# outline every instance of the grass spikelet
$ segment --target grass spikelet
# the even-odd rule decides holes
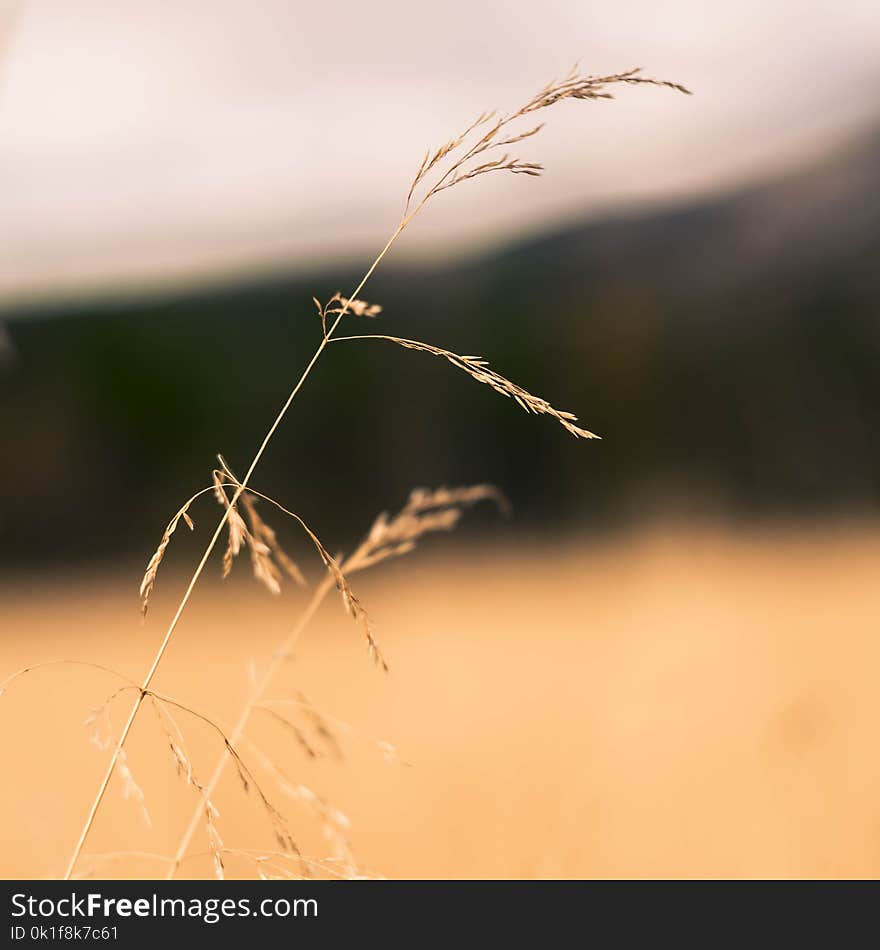
[[[448,350],[418,341],[379,334],[364,335],[336,337],[333,342],[337,343],[345,341],[360,340],[382,340],[394,343],[405,348],[428,353],[445,359],[452,365],[468,374],[474,380],[490,387],[503,396],[514,399],[521,408],[530,413],[548,415],[555,419],[569,432],[577,438],[598,440],[599,436],[577,425],[577,416],[571,412],[557,409],[544,399],[536,396],[489,368],[488,362],[479,356],[462,356]]]
[[[336,292],[324,305],[316,297],[312,298],[322,323],[323,338],[327,339],[328,335],[327,330],[328,318],[332,316],[342,317],[347,314],[358,317],[374,318],[381,313],[382,307],[377,304],[372,304],[360,299],[344,297],[340,292]]]
[[[222,577],[229,577],[234,559],[238,556],[242,548],[251,539],[253,548],[256,544],[251,537],[246,524],[235,506],[231,504],[225,490],[223,473],[217,470],[212,473],[215,497],[219,504],[227,510],[227,546],[224,552],[222,563]]]
[[[256,707],[262,710],[282,725],[286,730],[290,732],[300,747],[304,752],[308,758],[315,759],[319,757],[318,751],[298,725],[289,718],[285,716],[273,709],[267,704],[261,704]]]
[[[374,318],[380,314],[382,310],[381,305],[376,304],[372,304],[360,299],[349,299],[337,294],[335,299],[339,301],[339,306],[328,310],[328,315],[333,314],[340,314],[346,311],[352,315],[358,317]]]
[[[150,695],[150,700],[168,742],[178,776],[184,779],[185,783],[194,789],[199,796],[203,807],[205,826],[214,873],[217,879],[225,879],[225,865],[223,859],[224,843],[216,823],[221,814],[207,793],[204,786],[195,775],[191,759],[187,749],[183,732],[170,710],[154,695]]]
[[[332,578],[342,599],[344,607],[349,616],[360,626],[367,642],[369,654],[376,664],[387,672],[389,668],[380,649],[374,633],[374,625],[369,615],[352,589],[344,571],[338,562],[329,552],[315,533],[299,515],[281,505],[277,501],[251,489],[247,489],[254,495],[269,502],[281,511],[298,522],[314,545],[325,567]],[[221,476],[227,478],[230,484],[236,487],[241,485],[228,468],[224,472],[214,471],[214,477],[217,490],[229,506],[229,502],[225,493],[225,484],[219,480]]]
[[[349,873],[343,876],[357,876],[361,873],[347,836],[350,826],[350,821],[346,815],[315,792],[308,786],[291,780],[276,763],[273,759],[252,743],[251,748],[261,765],[274,779],[279,789],[291,799],[307,809],[319,822],[323,836],[335,846],[335,861],[342,862]],[[312,863],[299,854],[302,863]]]
[[[279,721],[293,736],[309,758],[316,759],[328,755],[340,761],[344,756],[337,736],[326,717],[309,702],[302,693],[297,691],[294,699],[265,700],[255,706]],[[291,711],[288,715],[283,715],[276,710],[275,706],[281,706]],[[304,724],[294,721],[294,716],[304,720]]]
[[[374,626],[372,620],[360,601],[354,593],[345,574],[337,561],[324,548],[322,557],[327,568],[334,580],[342,599],[345,610],[355,623],[361,627],[366,640],[370,657],[385,672],[389,672],[389,667],[380,649],[374,633]]]
[[[281,590],[282,570],[298,584],[305,585],[305,580],[298,566],[279,543],[275,531],[260,517],[256,506],[257,498],[253,493],[241,492],[240,502],[246,516],[242,518],[235,509],[230,508],[229,529],[229,541],[224,557],[224,577],[228,576],[232,561],[246,543],[249,549],[254,577],[276,596]],[[224,506],[231,507],[226,493],[227,481],[230,487],[236,487],[240,484],[223,457],[218,456],[222,469],[216,469],[211,473],[217,499]]]
[[[222,741],[225,753],[232,759],[244,792],[248,794],[253,790],[268,817],[276,840],[283,850],[291,852],[299,857],[301,853],[282,813],[274,806],[234,745],[223,729],[214,719],[171,697],[152,690],[145,694],[158,703],[173,726],[174,732],[181,740],[179,744],[166,728],[166,734],[171,740],[172,752],[179,767],[184,768],[189,781],[202,797],[207,831],[218,850],[217,862],[222,870],[222,860],[219,856],[222,846],[222,840],[213,826],[219,813],[209,798],[213,789],[204,786],[194,778],[189,763],[189,757],[183,749],[182,734],[167,707],[175,707],[209,726]]]
[[[269,579],[263,581],[267,586],[280,588],[280,572],[274,561],[300,586],[305,585],[305,579],[299,567],[288,555],[277,539],[275,531],[262,519],[257,510],[255,498],[245,491],[240,498],[254,538],[266,548],[267,554],[260,554],[259,564],[254,560],[254,573],[258,580],[266,573]],[[252,547],[252,557],[257,547]]]
[[[383,511],[376,519],[359,547],[345,562],[345,568],[350,573],[371,567],[389,558],[403,555],[413,550],[420,538],[430,533],[455,529],[465,509],[481,501],[492,501],[504,515],[510,512],[510,503],[496,487],[489,485],[475,485],[451,489],[443,487],[433,490],[420,488],[412,490],[405,506],[393,518]]]
[[[188,513],[188,509],[195,498],[191,498],[176,514],[168,524],[157,548],[149,561],[139,589],[139,594],[141,598],[141,613],[146,618],[149,602],[159,569],[169,543],[181,520],[183,520],[190,530],[194,530],[194,524]]]
[[[406,198],[404,216],[408,216],[417,191],[424,191],[423,196],[417,203],[413,214],[435,195],[451,187],[490,173],[503,172],[538,177],[544,166],[505,154],[500,158],[473,164],[480,157],[493,150],[516,144],[539,134],[544,126],[543,122],[519,133],[509,128],[525,117],[568,99],[586,101],[609,100],[615,98],[608,88],[617,85],[643,85],[664,87],[690,96],[690,91],[681,84],[642,76],[638,68],[615,74],[599,76],[581,74],[576,65],[562,81],[553,80],[514,112],[498,117],[480,137],[458,157],[452,158],[472,133],[495,117],[495,113],[484,113],[463,132],[446,143],[429,158],[430,150],[425,156],[413,180]],[[428,173],[445,164],[446,168],[432,186],[427,184]]]

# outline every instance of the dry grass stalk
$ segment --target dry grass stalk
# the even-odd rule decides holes
[[[369,615],[356,595],[339,563],[328,551],[317,535],[300,516],[269,497],[251,489],[246,490],[254,496],[265,500],[296,521],[302,528],[313,543],[318,554],[340,593],[345,610],[355,623],[361,627],[367,643],[369,653],[374,662],[387,672],[388,666],[379,648],[374,632],[374,625]],[[213,474],[215,486],[222,503],[232,506],[224,492],[227,484],[237,489],[242,485],[221,459],[224,471],[216,470]],[[230,540],[224,560],[224,577],[228,572],[226,565],[227,556],[234,549],[232,524],[241,525],[234,530],[242,533],[238,548],[247,541],[253,551],[261,544],[253,536],[241,518],[236,521],[230,520]],[[262,578],[255,568],[255,577]],[[261,548],[268,552],[268,548],[263,544]],[[246,492],[242,491],[239,496],[244,497]],[[225,483],[219,479],[228,479]],[[233,556],[239,549],[235,548]]]
[[[279,593],[281,576],[285,573],[299,584],[304,584],[304,578],[297,564],[287,555],[270,526],[265,523],[256,510],[254,496],[239,498],[250,526],[231,505],[224,489],[237,487],[238,483],[223,482],[227,474],[216,469],[212,474],[212,486],[201,490],[191,496],[170,522],[148,564],[140,588],[142,614],[146,615],[149,600],[170,541],[181,519],[193,530],[194,524],[188,511],[195,501],[207,493],[212,493],[220,504],[227,510],[226,519],[228,541],[223,560],[223,577],[229,574],[233,560],[245,545],[249,547],[255,577],[273,593]]]
[[[353,292],[346,299],[340,295],[328,305],[317,304],[322,321],[323,337],[265,436],[241,480],[231,479],[236,484],[231,499],[223,492],[223,515],[196,567],[141,684],[139,694],[123,728],[69,860],[64,878],[71,878],[115,769],[123,764],[123,750],[141,706],[194,589],[226,525],[230,525],[229,563],[245,542],[244,523],[236,507],[265,451],[296,397],[346,314],[369,316],[379,311],[360,300],[361,291],[400,235],[432,196],[457,184],[500,171],[532,177],[540,173],[541,165],[504,154],[501,158],[490,157],[485,153],[517,144],[540,133],[540,125],[517,132],[512,123],[566,99],[591,100],[611,98],[608,87],[618,84],[633,85],[640,84],[661,85],[687,94],[683,85],[641,77],[637,70],[601,77],[580,75],[575,68],[564,80],[551,82],[515,112],[496,119],[493,113],[483,115],[464,132],[424,158],[409,190],[404,213],[398,225]],[[469,374],[505,395],[515,398],[527,411],[551,415],[575,436],[589,438],[592,434],[576,425],[574,414],[560,411],[488,369],[484,361],[415,342],[389,338],[401,345],[442,356]],[[312,537],[350,615],[364,627],[371,652],[378,657],[370,621],[351,589],[341,568],[299,517],[295,516]],[[140,592],[147,603],[159,565],[180,517],[191,523],[183,510],[169,525],[147,570]],[[475,143],[465,148],[465,140],[482,129]],[[273,576],[268,567],[262,583]],[[438,176],[431,184],[427,179],[432,173]],[[172,872],[180,864],[177,854]],[[254,544],[250,551],[263,551]],[[257,543],[270,547],[265,540]]]
[[[317,535],[300,516],[271,498],[251,488],[244,489],[221,455],[222,469],[212,470],[212,488],[202,489],[190,498],[169,525],[149,563],[141,589],[148,597],[154,585],[162,559],[179,520],[184,517],[191,523],[186,511],[196,499],[210,491],[226,512],[227,544],[223,558],[223,577],[228,577],[234,560],[245,546],[250,550],[254,577],[275,595],[280,592],[281,571],[274,561],[273,556],[288,574],[299,583],[305,582],[301,571],[281,546],[274,531],[257,512],[255,502],[262,499],[296,521],[306,533],[339,591],[346,611],[363,631],[371,658],[387,672],[388,668],[375,637],[373,622],[353,590],[341,566],[325,547]],[[241,517],[236,506],[240,503],[245,510],[247,518]],[[226,490],[231,488],[238,499],[234,504]]]
[[[0,697],[2,697],[16,681],[27,675],[47,668],[59,666],[72,666],[88,668],[112,675],[127,682],[130,687],[137,688],[137,685],[124,674],[113,668],[101,664],[88,661],[60,659],[47,661],[21,668],[6,678],[0,685]]]
[[[488,484],[456,488],[418,489],[412,491],[405,506],[392,517],[383,512],[375,520],[371,528],[358,547],[343,563],[346,574],[364,570],[389,557],[400,556],[411,551],[419,540],[432,532],[451,529],[458,521],[464,509],[485,500],[494,502],[503,513],[508,511],[509,503],[497,489]],[[255,687],[252,695],[244,707],[230,737],[231,744],[246,738],[246,728],[254,709],[292,703],[301,708],[308,707],[317,732],[327,742],[337,743],[328,718],[317,712],[299,692],[294,700],[270,700],[266,698],[271,683],[324,599],[336,584],[331,573],[317,588],[295,627]],[[301,784],[291,782],[271,759],[253,743],[249,743],[254,754],[287,795],[313,808],[319,801],[321,820],[330,820],[331,831],[324,829],[325,836],[337,841],[339,852],[348,854],[348,876],[361,876],[347,842],[340,839],[347,821],[342,815]],[[196,807],[168,869],[167,878],[173,878],[187,854],[188,847],[202,819],[201,810]],[[224,773],[229,758],[224,752],[217,763],[205,790],[207,795],[212,795]],[[386,760],[392,763],[400,762],[395,749],[390,743],[379,741],[377,746]],[[350,726],[337,720],[335,724],[344,731],[352,731]]]
[[[148,691],[148,696],[165,707],[165,715],[171,718],[167,706],[175,707],[209,726],[222,740],[225,755],[229,756],[234,764],[243,790],[247,794],[254,791],[270,822],[274,836],[280,848],[299,857],[301,853],[284,816],[269,798],[226,732],[214,719],[171,697],[154,691]],[[180,745],[177,750],[171,749],[180,768],[182,762],[190,782],[199,792],[205,807],[206,826],[213,851],[222,849],[223,844],[215,825],[219,813],[210,800],[213,790],[192,779],[192,770],[188,763],[188,756],[178,759]],[[215,867],[219,864],[222,870],[222,860],[218,857]],[[182,735],[175,722],[174,729],[181,737]]]
[[[171,711],[171,707],[176,707],[206,724],[223,739],[224,753],[230,755],[236,766],[239,779],[246,794],[254,788],[269,818],[279,845],[299,859],[299,850],[291,835],[285,818],[269,800],[223,729],[215,720],[168,696],[150,690],[147,695],[166,738],[178,776],[198,794],[215,874],[219,878],[225,877],[223,855],[225,847],[216,822],[220,814],[203,784],[196,776],[183,731]],[[83,725],[89,728],[91,741],[101,751],[106,751],[114,739],[109,709],[116,697],[126,690],[139,688],[133,684],[120,687],[106,698],[102,704],[91,711]],[[127,759],[123,758],[119,771],[125,799],[136,802],[147,826],[152,826],[143,791],[135,780]]]
[[[160,702],[155,695],[151,695],[150,700],[168,742],[177,773],[198,794],[204,814],[205,825],[215,876],[219,879],[225,879],[225,867],[223,859],[224,843],[216,824],[220,814],[210,797],[206,794],[204,786],[195,775],[191,758],[188,752],[183,732],[167,705]]]
[[[347,816],[316,793],[308,786],[291,780],[271,757],[267,755],[252,742],[248,742],[253,754],[258,760],[263,768],[271,775],[282,792],[309,812],[318,822],[324,837],[334,849],[333,860],[344,865],[347,871],[346,877],[357,877],[361,874],[348,837],[350,822]]]
[[[101,705],[93,709],[82,724],[88,729],[90,742],[100,751],[104,752],[112,745],[114,733],[110,710],[114,701],[121,693],[137,687],[133,685],[123,685],[108,696]],[[124,799],[135,804],[147,829],[152,829],[152,820],[146,804],[144,792],[134,777],[127,756],[122,756],[119,766],[119,776],[122,782]]]

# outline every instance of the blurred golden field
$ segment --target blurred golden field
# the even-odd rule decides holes
[[[350,816],[355,853],[372,873],[389,877],[876,877],[880,871],[880,764],[875,753],[880,732],[880,596],[880,525],[765,530],[665,527],[585,545],[477,548],[452,540],[359,577],[355,586],[375,618],[391,671],[386,677],[371,666],[359,634],[333,600],[326,602],[274,692],[300,688],[323,711],[352,724],[344,761],[306,759],[288,734],[270,720],[255,719],[252,734],[296,778],[332,800]],[[107,759],[88,740],[82,720],[117,684],[93,670],[61,667],[31,673],[0,699],[4,776],[0,791],[0,873],[3,877],[57,875],[63,868]],[[3,581],[0,679],[22,665],[61,657],[100,661],[139,678],[149,663],[182,580],[171,573],[161,576],[150,618],[140,626],[136,569],[113,575]],[[155,684],[229,724],[249,692],[248,660],[262,665],[293,622],[305,595],[293,589],[274,599],[251,583],[244,564],[228,584],[208,582],[198,589]],[[172,852],[194,803],[151,716],[140,716],[128,747],[129,763],[146,796],[154,827],[148,830],[115,778],[86,850]],[[269,847],[266,816],[228,773],[218,796],[220,830],[229,847]],[[197,771],[208,773],[219,750],[210,732],[195,724],[189,733]],[[159,874],[157,861],[128,857],[102,866],[98,876]],[[311,819],[291,807],[290,816],[307,852],[321,854]],[[392,741],[404,763],[386,763],[373,739]],[[202,856],[183,865],[189,876],[210,876],[210,861]],[[120,728],[131,698],[123,695],[114,706],[114,726]]]

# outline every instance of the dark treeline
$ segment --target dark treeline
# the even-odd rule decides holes
[[[348,329],[396,333],[488,358],[499,371],[563,409],[571,409],[605,441],[578,443],[548,417],[534,417],[432,356],[377,343],[338,345],[327,351],[279,434],[253,484],[309,517],[333,545],[345,545],[378,509],[398,504],[412,485],[493,481],[509,492],[523,526],[602,528],[660,510],[758,517],[841,513],[877,509],[880,487],[880,135],[794,177],[726,197],[574,227],[459,265],[417,270],[388,268],[377,275],[365,296],[386,308],[377,322],[350,320]],[[338,273],[117,305],[79,305],[50,313],[5,314],[13,351],[0,374],[0,425],[3,435],[0,514],[4,559],[145,555],[181,500],[206,483],[217,451],[243,470],[321,332],[310,298],[350,288],[358,272]],[[215,517],[207,501],[197,521]]]

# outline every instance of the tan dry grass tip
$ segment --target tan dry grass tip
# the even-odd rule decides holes
[[[460,355],[448,350],[419,341],[378,334],[336,337],[332,342],[337,343],[356,340],[380,340],[392,342],[402,347],[428,353],[445,359],[452,365],[468,374],[475,381],[489,386],[496,392],[508,398],[513,398],[520,407],[529,413],[548,415],[558,421],[566,430],[577,438],[592,439],[601,439],[598,435],[577,425],[578,420],[576,415],[570,411],[558,410],[546,400],[532,394],[490,368],[488,362],[480,356]]]
[[[379,513],[361,544],[344,563],[346,571],[351,573],[371,567],[389,558],[405,555],[414,549],[419,539],[428,534],[441,531],[448,532],[457,526],[465,509],[483,501],[492,501],[505,516],[510,513],[510,503],[501,491],[492,485],[481,484],[455,488],[442,487],[432,490],[421,488],[413,489],[404,507],[392,517],[386,512]]]
[[[172,752],[177,769],[198,792],[204,805],[205,822],[217,876],[222,876],[223,868],[222,856],[223,842],[216,825],[219,812],[210,799],[206,787],[195,778],[183,742],[183,734],[167,707],[174,707],[202,722],[215,732],[235,766],[242,789],[247,795],[253,790],[269,819],[277,843],[284,850],[300,858],[301,852],[288,826],[286,818],[271,801],[238,750],[233,744],[223,727],[214,719],[198,711],[191,706],[154,690],[148,690],[144,694],[153,701],[157,709],[164,708],[164,713],[171,725],[170,731],[160,715]]]
[[[361,871],[355,858],[348,836],[351,825],[349,818],[341,811],[323,798],[307,785],[291,780],[275,761],[250,740],[252,753],[265,771],[272,775],[279,789],[288,797],[308,810],[318,821],[325,839],[331,842],[335,851],[334,862],[341,865],[346,871],[346,877],[361,877]]]
[[[196,777],[183,732],[167,705],[159,701],[155,695],[150,695],[150,700],[162,729],[167,739],[177,773],[200,797],[203,809],[206,831],[215,877],[219,879],[225,879],[224,842],[216,824],[221,814],[207,793],[204,784]]]
[[[609,87],[616,85],[648,85],[668,88],[687,95],[693,94],[681,84],[642,76],[639,68],[605,76],[581,75],[576,64],[562,80],[553,80],[517,110],[497,118],[495,111],[482,113],[465,131],[454,137],[432,153],[428,150],[410,186],[405,205],[404,218],[408,215],[416,193],[432,171],[459,150],[470,134],[489,124],[488,129],[461,156],[450,162],[446,170],[432,186],[428,187],[417,205],[416,210],[438,193],[463,182],[489,173],[505,172],[536,177],[542,173],[543,165],[510,157],[507,153],[476,165],[468,164],[491,151],[517,144],[538,134],[545,125],[541,123],[521,132],[507,132],[509,126],[518,120],[568,99],[587,101],[607,100],[615,98]]]
[[[166,527],[159,544],[149,561],[139,589],[139,593],[141,600],[141,611],[144,618],[147,614],[150,598],[153,590],[159,569],[171,539],[182,519],[190,530],[194,530],[194,523],[188,513],[189,508],[196,496],[194,496],[179,510]]]
[[[322,323],[322,330],[325,340],[327,336],[327,322],[329,316],[341,316],[347,314],[358,317],[374,318],[383,310],[379,304],[372,304],[360,299],[350,299],[343,296],[340,292],[336,292],[324,305],[316,297],[312,298]]]
[[[389,668],[376,640],[373,621],[352,588],[339,562],[332,556],[316,534],[300,516],[267,496],[248,487],[247,492],[272,504],[283,513],[294,519],[308,535],[325,567],[333,579],[342,599],[345,610],[363,631],[371,658],[386,672]],[[241,517],[232,518],[233,510],[225,491],[226,487],[239,488],[241,484],[221,457],[222,470],[215,470],[213,476],[216,494],[220,502],[230,508],[229,530],[229,541],[224,559],[224,577],[228,572],[227,566],[243,544],[248,543],[252,552],[257,551],[260,558],[269,556],[268,546],[256,540]],[[255,576],[265,582],[265,574],[257,571],[255,562]]]
[[[212,479],[216,500],[223,506],[229,509],[228,528],[228,543],[223,559],[223,577],[228,576],[234,559],[245,544],[249,549],[254,577],[273,594],[280,594],[282,573],[285,573],[301,586],[305,584],[304,576],[296,563],[286,552],[278,540],[275,532],[260,516],[256,507],[258,499],[253,493],[242,492],[239,501],[245,512],[244,518],[239,514],[236,506],[232,506],[226,492],[227,487],[236,487],[240,484],[222,456],[218,456],[222,468],[212,471]]]

